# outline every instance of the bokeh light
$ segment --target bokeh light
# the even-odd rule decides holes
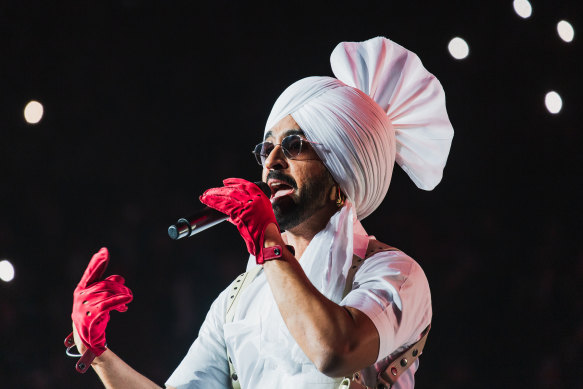
[[[40,102],[32,100],[25,106],[24,113],[25,120],[30,124],[34,124],[38,123],[42,119],[44,111],[43,105]]]
[[[545,99],[545,104],[547,108],[548,111],[553,114],[556,114],[560,112],[562,108],[562,100],[560,96],[557,92],[553,91],[551,91],[546,94]]]
[[[469,47],[465,40],[459,37],[455,37],[450,41],[448,45],[448,49],[451,55],[456,59],[463,59],[467,57],[469,53]]]
[[[574,36],[574,30],[571,24],[565,20],[561,20],[557,25],[557,30],[559,35],[562,40],[566,42],[570,42],[573,40]]]
[[[527,0],[514,0],[513,2],[513,6],[515,11],[520,17],[525,18],[525,19],[530,17],[532,13],[532,7],[529,1]]]
[[[9,282],[13,280],[14,276],[14,268],[10,261],[6,260],[1,260],[0,263],[0,279],[5,282]]]

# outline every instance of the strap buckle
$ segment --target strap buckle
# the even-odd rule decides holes
[[[277,259],[281,258],[283,255],[283,250],[281,245],[273,245],[275,246],[266,247],[261,250],[262,252],[262,259],[257,258],[257,264],[262,264],[266,261]]]

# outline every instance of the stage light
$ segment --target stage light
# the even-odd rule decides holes
[[[456,59],[463,59],[467,57],[469,53],[469,47],[465,40],[459,37],[455,37],[450,41],[448,45],[448,49],[451,55]]]
[[[570,42],[573,40],[574,36],[574,30],[571,24],[565,20],[561,20],[557,25],[557,30],[560,37],[560,38],[566,42]]]
[[[34,124],[38,123],[42,119],[44,111],[42,104],[37,101],[32,100],[25,106],[24,113],[25,120],[30,124]]]
[[[515,11],[520,17],[525,18],[525,19],[530,17],[532,13],[532,7],[529,1],[527,0],[514,0],[513,2],[513,6]]]
[[[1,262],[0,260],[0,279],[5,282],[9,282],[13,280],[14,276],[14,268],[10,261],[6,260],[2,260]]]
[[[557,92],[553,91],[551,91],[546,94],[545,99],[545,104],[547,108],[548,111],[553,114],[557,114],[562,108],[562,100],[560,96]]]

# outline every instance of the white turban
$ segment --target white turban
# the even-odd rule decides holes
[[[328,77],[310,77],[297,81],[286,89],[275,102],[266,125],[266,132],[287,115],[291,115],[303,131],[307,139],[321,144],[315,150],[335,180],[354,205],[358,219],[362,220],[378,207],[387,193],[395,160],[420,189],[431,190],[440,182],[451,144],[453,129],[447,115],[443,88],[437,79],[425,69],[416,55],[399,45],[383,37],[377,37],[364,42],[343,42],[336,47],[331,56],[332,71],[337,78]]]

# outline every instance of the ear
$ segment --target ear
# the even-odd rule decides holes
[[[334,183],[331,187],[329,191],[329,198],[331,201],[335,202],[338,196],[338,185]]]
[[[346,198],[346,196],[338,184],[334,184],[330,189],[329,196],[330,200],[335,202],[339,202],[343,204]]]

